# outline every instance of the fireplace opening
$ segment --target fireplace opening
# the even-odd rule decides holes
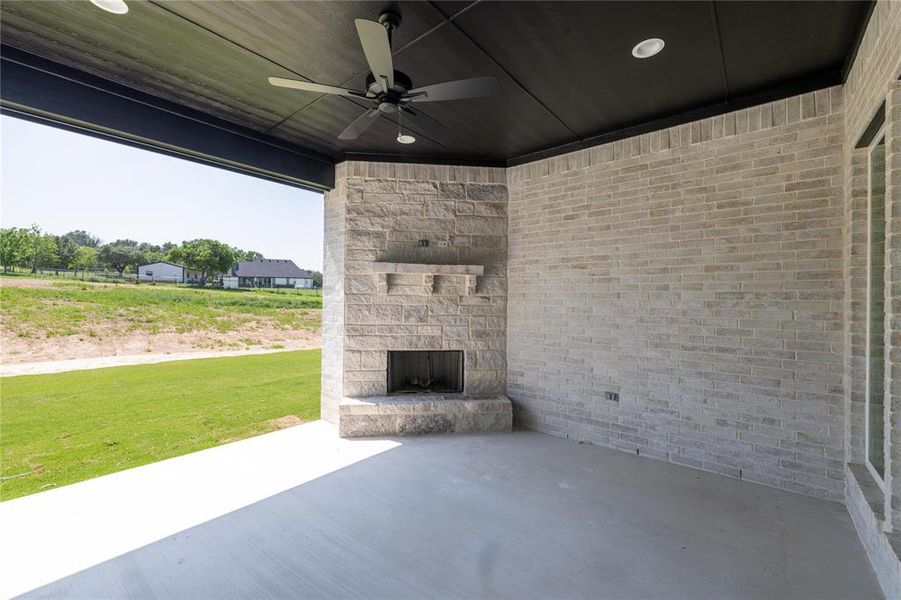
[[[430,393],[459,393],[463,391],[463,351],[388,351],[387,388],[389,394]]]

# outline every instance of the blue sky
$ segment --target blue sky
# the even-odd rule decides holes
[[[77,229],[84,229],[106,241],[127,238],[159,244],[198,238],[214,238],[240,248],[259,251],[269,258],[291,258],[302,268],[322,271],[323,200],[319,194],[38,124],[3,115],[0,119],[0,219],[2,227],[25,227],[36,224],[49,233],[58,234]]]

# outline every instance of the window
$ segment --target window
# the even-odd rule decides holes
[[[149,270],[147,270],[145,274],[145,275],[149,277],[153,276],[153,271]]]
[[[866,446],[866,464],[881,483],[884,478],[884,428],[885,364],[885,225],[885,135],[880,132],[875,137],[875,142],[870,146],[868,160],[869,185],[868,204],[868,272],[867,317]]]

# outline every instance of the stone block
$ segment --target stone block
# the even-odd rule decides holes
[[[429,314],[427,305],[406,305],[402,307],[403,309],[403,322],[406,324],[425,324],[429,322],[428,316]]]
[[[346,247],[349,249],[382,249],[386,247],[387,241],[387,233],[384,231],[371,231],[356,230],[347,232],[346,239]]]
[[[417,435],[440,433],[507,432],[512,430],[512,406],[508,398],[501,395],[489,398],[473,398],[457,395],[424,395],[386,396],[366,398],[345,398],[339,404],[339,434],[343,437],[371,437]]]
[[[440,182],[439,187],[439,197],[444,199],[457,200],[466,199],[466,189],[464,183],[446,182]]]
[[[350,325],[357,324],[378,324],[399,323],[403,323],[403,307],[395,305],[373,304],[375,305],[351,305],[346,307],[345,312],[345,322]]]
[[[360,274],[356,275],[348,275],[345,280],[346,289],[346,293],[351,294],[374,294],[378,293],[378,285],[377,274]]]
[[[507,206],[506,202],[478,202],[473,204],[473,213],[477,216],[505,217],[507,213]]]
[[[436,182],[432,181],[397,181],[397,190],[402,193],[411,194],[437,195],[438,191],[438,186]]]
[[[466,185],[467,198],[474,201],[506,202],[508,197],[508,190],[506,185],[500,184],[492,184],[470,183]]]
[[[480,235],[499,236],[506,233],[507,222],[505,218],[495,217],[471,216],[461,216],[456,219],[455,233],[464,234]]]
[[[362,180],[362,190],[364,194],[371,193],[388,193],[397,191],[398,183],[395,179],[371,179],[367,178]]]

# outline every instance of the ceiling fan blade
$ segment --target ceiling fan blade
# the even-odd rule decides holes
[[[441,144],[445,144],[451,141],[454,137],[453,132],[434,119],[417,110],[405,106],[401,108],[405,114],[403,122],[411,125],[411,129],[420,131],[428,137]]]
[[[357,138],[373,124],[379,115],[378,109],[371,109],[352,122],[346,129],[339,134],[338,138],[344,140],[352,140]]]
[[[384,92],[393,87],[394,83],[394,74],[393,63],[388,32],[384,26],[377,22],[361,19],[356,19],[355,24],[365,56],[375,80],[380,83]]]
[[[410,90],[407,94],[412,102],[431,102],[493,96],[497,94],[499,89],[497,79],[492,76],[481,77],[444,82]]]
[[[357,97],[367,97],[366,93],[361,91],[351,90],[334,86],[277,77],[269,77],[268,80],[271,85],[278,87],[288,88],[324,94],[330,94]]]

